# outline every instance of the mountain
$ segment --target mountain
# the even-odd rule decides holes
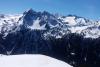
[[[59,15],[55,15],[50,13],[46,11],[41,12],[37,12],[31,9],[27,11],[26,10],[23,14],[13,15],[8,15],[0,14],[0,54],[10,55],[27,54],[41,54],[45,55],[50,56],[57,59],[62,60],[68,63],[73,66],[78,67],[99,67],[100,65],[100,20],[96,21],[91,20],[81,17],[74,15],[63,16]]]
[[[84,17],[79,17],[74,15],[62,16],[58,16],[51,14],[50,13],[45,11],[43,12],[37,12],[31,9],[29,11],[25,11],[22,15],[5,15],[1,14],[0,17],[0,33],[4,35],[5,38],[9,33],[11,33],[15,32],[21,29],[27,29],[25,28],[32,30],[45,30],[44,34],[43,32],[44,37],[53,36],[53,37],[60,38],[65,35],[69,33],[75,33],[80,34],[85,36],[83,37],[90,38],[88,37],[93,38],[98,38],[100,35],[100,31],[99,33],[100,28],[98,27],[100,27],[100,23],[99,21],[95,21],[83,18]]]
[[[9,33],[10,33],[14,32],[17,27],[18,23],[18,21],[22,15],[7,15],[1,14],[0,17],[0,34],[4,35],[5,38]]]

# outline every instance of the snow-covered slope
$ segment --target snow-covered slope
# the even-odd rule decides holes
[[[45,32],[41,35],[44,35],[44,37],[52,36],[57,38],[61,38],[64,35],[70,33],[76,33],[80,34],[85,36],[83,37],[87,37],[96,38],[100,37],[100,21],[96,21],[90,20],[82,17],[74,16],[76,15],[60,16],[56,16],[45,11],[43,12],[37,12],[31,9],[30,10],[23,13],[23,15],[5,15],[1,14],[0,17],[0,33],[5,37],[10,33],[11,33],[21,30],[23,27],[23,29],[38,30],[45,30]]]
[[[0,33],[2,34],[6,37],[9,33],[14,32],[18,24],[18,22],[19,18],[23,15],[19,14],[21,15],[5,15],[1,14],[0,17]]]
[[[64,62],[50,57],[42,55],[14,55],[10,56],[0,56],[0,67],[73,67],[68,64]]]
[[[73,16],[75,15],[70,15],[68,16],[61,17],[58,19],[61,19],[63,23],[64,23],[71,32],[72,33],[77,33],[83,35],[87,38],[89,37],[92,38],[96,38],[100,37],[100,27],[99,29],[100,25],[100,22],[99,21],[95,21],[83,18],[84,17]]]

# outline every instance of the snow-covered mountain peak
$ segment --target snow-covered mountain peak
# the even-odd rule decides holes
[[[6,36],[10,33],[15,32],[22,29],[22,28],[24,29],[39,30],[45,30],[47,31],[42,34],[46,36],[46,37],[51,36],[58,37],[56,38],[60,37],[60,38],[64,35],[68,34],[69,33],[73,33],[84,34],[85,37],[91,37],[92,35],[92,38],[99,37],[100,37],[100,21],[95,21],[91,20],[81,17],[75,15],[61,16],[57,16],[50,13],[46,11],[41,12],[37,12],[31,9],[27,11],[26,10],[23,14],[17,15],[8,15],[0,14],[0,34],[4,34],[2,35]]]
[[[23,23],[25,27],[30,28],[34,30],[34,29],[41,29],[42,28],[43,29],[43,26],[45,29],[47,29],[47,25],[49,28],[52,28],[55,27],[59,25],[60,21],[56,17],[48,12],[45,11],[44,12],[35,12],[35,11],[33,11],[32,9],[26,12],[26,13],[24,13],[24,15],[23,15],[24,17],[22,19],[23,19]],[[37,24],[34,26],[34,24]],[[37,22],[37,21],[39,21]],[[38,25],[37,25],[38,24]],[[37,27],[36,26],[37,26]],[[34,28],[35,27],[35,28]]]

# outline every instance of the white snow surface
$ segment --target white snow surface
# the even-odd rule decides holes
[[[75,25],[76,23],[74,15],[73,17],[69,17],[63,18],[63,22],[68,23],[70,25]]]
[[[33,30],[34,29],[40,30],[44,30],[45,28],[45,24],[41,26],[40,25],[39,23],[41,20],[40,21],[38,17],[37,20],[33,21],[33,25],[28,27],[29,28]]]
[[[17,23],[19,19],[22,15],[23,14],[20,14],[16,15],[18,14],[14,15],[6,14],[8,15],[0,15],[0,33],[4,32],[4,37],[6,37],[11,30],[16,26],[19,24]],[[2,17],[1,18],[1,16],[2,16]],[[13,31],[12,30],[12,32],[13,32]]]
[[[35,54],[36,55],[13,55],[9,56],[1,55],[0,58],[0,67],[72,67],[72,66],[62,61],[49,57],[48,56]]]

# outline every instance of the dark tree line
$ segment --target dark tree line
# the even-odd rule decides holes
[[[0,54],[12,55],[19,54],[42,54],[50,56],[64,61],[76,67],[99,67],[100,65],[100,38],[93,39],[91,38],[85,38],[81,35],[77,34],[68,34],[64,36],[61,38],[55,39],[57,38],[50,36],[52,37],[48,37],[48,39],[45,39],[43,35],[44,31],[35,30],[31,31],[33,30],[23,29],[25,30],[21,30],[15,33],[11,33],[5,38],[4,39],[2,34],[0,34]]]
[[[70,34],[66,35],[59,39],[50,38],[52,39],[50,39],[52,43],[52,49],[53,51],[51,52],[55,52],[52,54],[54,54],[53,56],[62,60],[76,67],[99,67],[100,65],[100,38],[95,39],[89,38],[85,38],[81,35],[77,34]]]

